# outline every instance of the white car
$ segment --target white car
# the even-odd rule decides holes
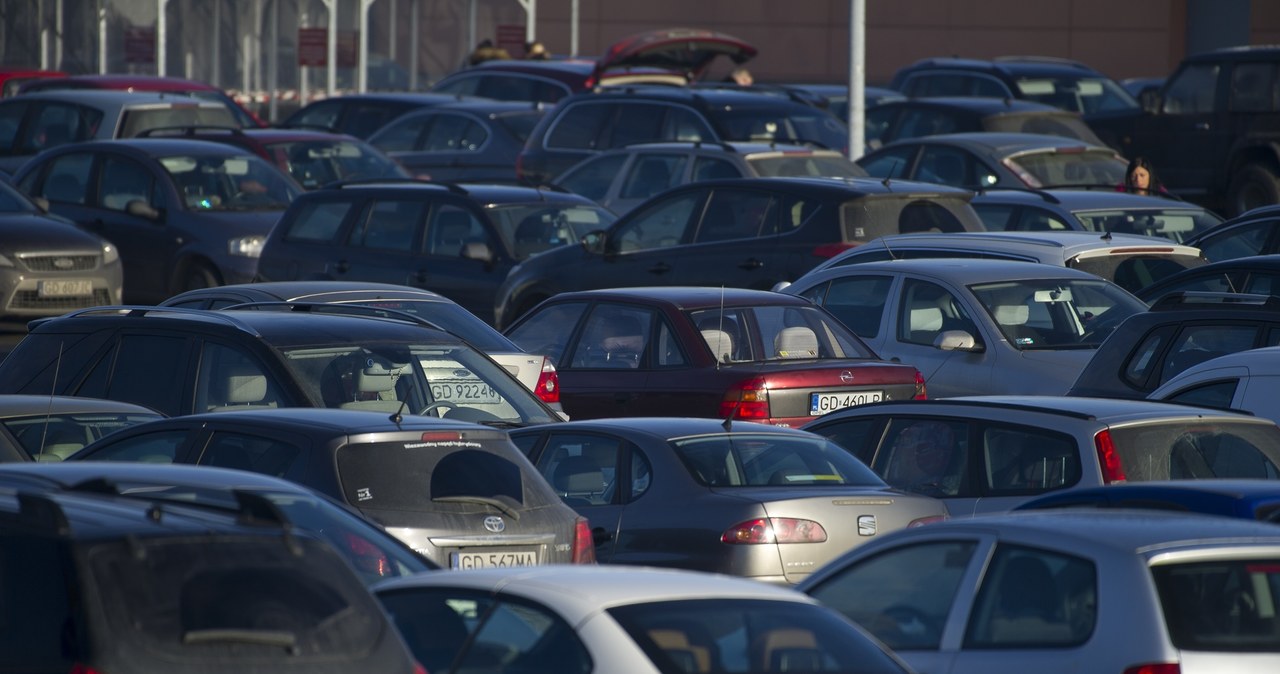
[[[418,662],[433,674],[449,672],[519,672],[523,674],[678,674],[686,672],[853,672],[907,674],[908,668],[880,642],[833,610],[800,593],[751,580],[711,573],[628,566],[589,566],[551,565],[516,569],[492,569],[420,574],[375,585],[373,589],[401,632]]]
[[[1203,361],[1184,370],[1148,395],[1148,399],[1181,403],[1209,407],[1244,410],[1257,416],[1280,422],[1280,347],[1265,347],[1226,354]]]
[[[892,533],[858,548],[815,573],[797,588],[864,625],[918,672],[954,674],[985,674],[990,672],[1170,674],[1239,674],[1280,671],[1280,531],[1275,524],[1232,518],[1171,512],[1071,508],[1027,511],[949,521]]]

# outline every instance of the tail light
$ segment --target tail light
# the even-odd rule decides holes
[[[548,358],[544,357],[541,371],[536,385],[533,392],[545,403],[560,403],[559,383],[558,374],[555,367]]]
[[[429,674],[428,670],[420,663],[415,660],[413,670],[414,674]]]
[[[571,554],[571,564],[595,564],[594,544],[588,520],[583,517],[578,517],[576,521]]]
[[[1120,459],[1108,430],[1104,430],[1095,435],[1095,445],[1104,484],[1127,481]]]
[[[819,543],[827,540],[827,534],[824,528],[818,523],[810,520],[790,518],[761,518],[741,522],[722,533],[721,542],[731,544],[811,543]]]
[[[919,518],[913,520],[908,523],[907,528],[913,528],[945,521],[949,519],[949,515],[945,514],[939,514],[941,515],[936,515]]]
[[[525,180],[523,168],[523,152],[517,154],[514,167],[517,181],[523,181]]]
[[[69,670],[69,674],[102,674],[102,672],[92,667],[78,663],[74,663]]]
[[[917,370],[915,374],[915,391],[913,399],[918,400],[923,400],[927,399],[927,389],[926,382],[921,373]]]
[[[1123,674],[1180,674],[1180,665],[1176,663],[1150,663],[1146,664],[1136,665],[1125,669]]]
[[[767,385],[765,378],[752,378],[738,383],[727,391],[720,405],[720,417],[748,420],[765,420],[770,418],[770,409]]]
[[[347,548],[354,558],[352,563],[359,571],[372,573],[380,577],[391,575],[392,571],[391,565],[385,554],[369,541],[353,533],[345,533],[344,537]]]
[[[813,256],[825,259],[833,257],[848,249],[855,247],[860,244],[853,242],[836,242],[817,245],[812,251]]]

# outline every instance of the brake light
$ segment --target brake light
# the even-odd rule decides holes
[[[820,244],[811,251],[813,256],[825,259],[833,257],[848,249],[858,246],[860,243],[852,242],[838,242],[832,243]]]
[[[80,663],[74,663],[69,671],[69,674],[103,674],[99,670]]]
[[[392,572],[391,565],[387,557],[371,542],[353,533],[347,533],[344,535],[346,546],[354,558],[353,564],[359,571],[372,573],[378,576],[389,576]]]
[[[926,382],[921,373],[917,370],[915,373],[915,391],[913,399],[918,400],[923,400],[927,399],[927,389]]]
[[[1127,481],[1119,456],[1115,449],[1109,430],[1104,430],[1095,435],[1095,446],[1102,473],[1102,479],[1105,484]]]
[[[722,533],[721,542],[731,544],[812,543],[819,543],[827,540],[827,534],[820,524],[810,520],[790,518],[761,518],[741,522]]]
[[[459,431],[430,431],[421,433],[420,442],[456,442],[463,439],[463,433]]]
[[[534,392],[543,402],[550,403],[559,403],[560,399],[558,374],[555,367],[548,358],[544,357],[542,367]]]
[[[578,517],[576,521],[571,553],[571,564],[595,564],[594,544],[588,520],[583,517]]]
[[[907,526],[907,528],[913,528],[923,526],[948,520],[949,516],[946,514],[942,514],[938,515],[928,516],[912,520]]]
[[[764,378],[752,378],[738,383],[727,391],[720,405],[720,417],[750,420],[766,419],[770,418],[770,408],[767,387],[767,383]]]
[[[523,166],[523,152],[517,154],[515,162],[515,173],[517,180],[522,182],[525,181]]]
[[[1133,666],[1125,669],[1123,674],[1180,674],[1180,665],[1176,663],[1150,663]]]
[[[428,670],[421,664],[416,661],[415,660],[413,670],[415,674],[429,674]]]

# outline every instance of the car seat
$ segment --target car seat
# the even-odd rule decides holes
[[[813,330],[805,326],[793,326],[784,328],[779,332],[775,339],[775,352],[779,358],[787,359],[804,358],[819,358],[819,346],[817,338]]]
[[[439,255],[460,256],[471,232],[471,217],[467,212],[459,210],[443,210],[436,215],[434,222],[432,252]]]
[[[734,349],[733,340],[729,333],[722,330],[714,329],[702,329],[701,334],[703,338],[707,343],[713,355],[718,362],[725,363],[731,362]]]
[[[254,368],[243,366],[234,368],[224,377],[222,396],[224,400],[223,404],[211,406],[208,411],[229,411],[260,408],[267,408],[276,407],[275,403],[265,401],[268,387],[266,376]]]

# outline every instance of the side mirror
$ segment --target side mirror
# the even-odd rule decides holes
[[[50,203],[48,199],[43,197],[31,197],[31,201],[35,204],[42,213],[48,213],[50,208]]]
[[[1145,112],[1152,113],[1158,113],[1161,106],[1161,101],[1159,91],[1154,89],[1146,89],[1141,92],[1139,96],[1139,101],[1142,108]]]
[[[607,233],[603,230],[597,230],[588,233],[582,237],[581,244],[588,253],[600,255],[605,253],[607,238]]]
[[[934,347],[944,351],[963,351],[979,353],[984,351],[985,347],[976,340],[969,332],[962,330],[947,330],[941,332],[934,341]]]
[[[461,253],[462,257],[469,259],[478,260],[488,264],[493,261],[493,252],[486,242],[469,242],[464,245]]]
[[[161,216],[160,211],[154,208],[144,200],[140,199],[136,199],[129,201],[126,205],[126,212],[131,215],[144,218],[151,220],[159,220]]]

